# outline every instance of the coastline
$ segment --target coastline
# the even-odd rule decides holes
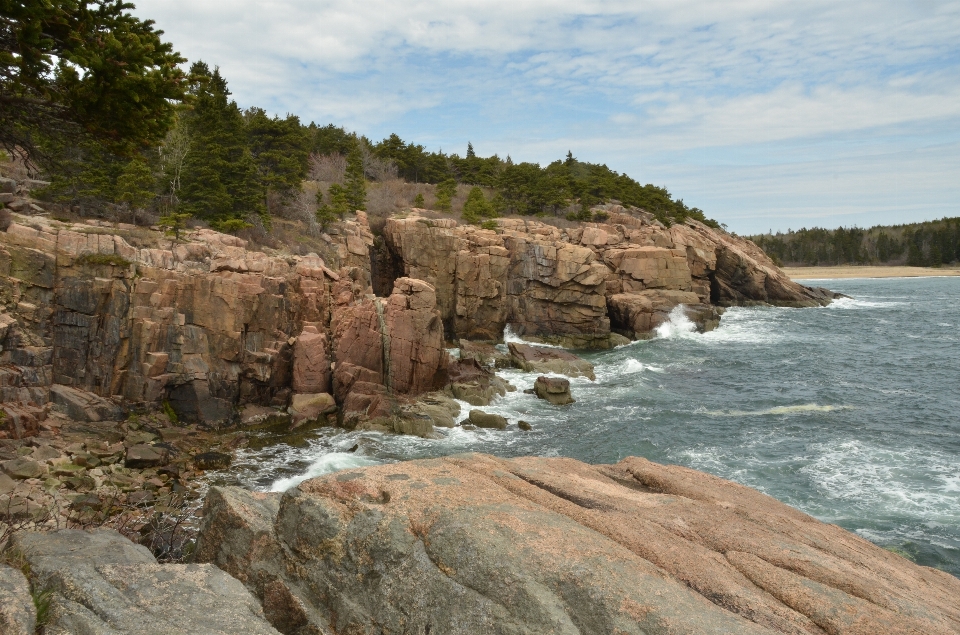
[[[782,271],[793,280],[836,279],[859,278],[927,277],[945,277],[960,276],[960,267],[943,267],[939,268],[900,266],[856,266],[846,265],[842,266],[781,267]]]

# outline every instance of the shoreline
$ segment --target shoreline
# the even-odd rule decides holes
[[[960,276],[960,268],[954,267],[945,267],[939,268],[903,266],[861,266],[846,265],[842,266],[781,267],[781,270],[793,280],[868,278],[923,277],[947,277]]]

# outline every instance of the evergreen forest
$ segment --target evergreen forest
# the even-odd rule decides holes
[[[612,201],[644,209],[666,224],[693,218],[717,227],[703,212],[673,197],[665,188],[639,182],[604,165],[578,161],[571,152],[548,165],[513,161],[510,156],[478,156],[468,140],[463,155],[430,149],[392,134],[378,142],[334,124],[305,123],[296,115],[272,116],[260,107],[238,105],[218,68],[198,60],[189,65],[148,19],[143,22],[129,13],[133,6],[119,0],[53,0],[44,3],[0,1],[0,148],[34,177],[51,182],[33,195],[80,215],[179,227],[199,221],[222,231],[237,232],[252,227],[269,228],[274,217],[307,217],[322,227],[358,209],[385,210],[384,197],[398,205],[427,207],[475,223],[506,214],[560,217],[575,221],[592,219],[592,206]]]
[[[960,218],[944,218],[940,220],[893,226],[875,226],[868,229],[854,228],[839,228],[831,230],[819,228],[803,229],[782,233],[757,235],[748,237],[764,250],[777,264],[787,266],[822,266],[852,264],[880,264],[934,267],[960,262]]]

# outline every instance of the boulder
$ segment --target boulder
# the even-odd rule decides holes
[[[508,346],[514,366],[528,372],[563,374],[572,377],[586,377],[595,381],[594,368],[593,364],[563,349],[535,346],[511,342]]]
[[[454,398],[465,401],[471,405],[478,406],[489,405],[496,397],[505,395],[508,390],[512,388],[508,383],[491,372],[477,361],[472,359],[451,360],[448,366],[447,377],[448,384],[444,391]]]
[[[532,428],[531,424],[523,420],[518,420],[517,424],[519,429],[524,431],[528,431],[532,430]]]
[[[337,411],[337,405],[332,395],[328,393],[318,393],[314,394],[297,394],[293,395],[289,409],[294,428],[315,424],[323,425],[328,423],[335,422],[335,415]]]
[[[538,398],[543,399],[555,405],[567,405],[575,402],[571,394],[569,380],[561,378],[541,376],[536,379],[534,386],[534,393]]]
[[[124,465],[128,468],[142,469],[165,466],[169,461],[169,451],[165,448],[161,446],[153,446],[145,444],[138,444],[127,448],[124,461]]]
[[[109,420],[122,420],[126,416],[123,408],[92,393],[68,386],[54,384],[50,388],[50,393],[53,404],[58,407],[70,418],[79,421],[90,421],[95,422]]]
[[[29,564],[34,585],[53,590],[45,634],[64,635],[75,633],[122,633],[132,635],[165,635],[198,633],[256,635],[278,635],[278,631],[266,621],[259,603],[241,583],[211,564],[157,564],[150,552],[111,530],[88,532],[73,530],[19,534],[12,539],[11,546],[19,551]]]
[[[499,368],[509,368],[511,365],[510,356],[500,351],[494,345],[485,343],[473,342],[463,339],[459,339],[459,356],[460,360],[465,361],[474,360],[483,366]]]
[[[822,523],[754,490],[688,469],[629,457],[614,465],[592,466],[561,457],[505,459],[469,454],[341,471],[309,480],[281,495],[252,494],[232,488],[212,488],[205,507],[197,556],[237,576],[264,602],[265,612],[284,633],[351,632],[538,634],[556,633],[697,634],[931,633],[957,635],[960,581],[948,574],[914,564],[833,525]]]
[[[17,189],[17,181],[13,179],[4,177],[0,177],[0,193],[16,193]]]
[[[479,428],[486,428],[504,430],[507,426],[507,419],[497,414],[483,412],[475,409],[470,411],[468,419],[469,423]]]
[[[36,630],[36,609],[34,605],[28,581],[22,572],[0,563],[0,632],[4,635],[34,635]]]
[[[192,460],[195,468],[199,470],[218,470],[227,469],[230,465],[232,461],[232,455],[221,452],[209,451],[194,455]]]
[[[28,479],[40,477],[45,471],[43,466],[37,461],[27,458],[17,458],[2,462],[0,466],[5,474],[14,479]]]
[[[429,417],[432,422],[433,426],[447,428],[455,427],[461,408],[459,404],[442,393],[437,392],[423,395],[410,407],[410,411]]]

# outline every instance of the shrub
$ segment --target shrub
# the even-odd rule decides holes
[[[79,265],[104,266],[129,267],[132,263],[123,257],[116,254],[91,254],[84,254],[77,258],[76,263]]]

